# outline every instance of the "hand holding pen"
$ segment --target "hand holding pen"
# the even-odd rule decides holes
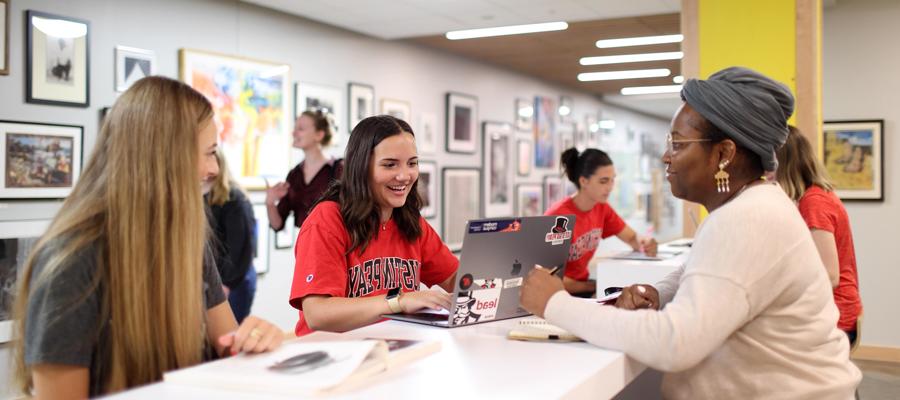
[[[560,267],[556,267],[548,269],[540,265],[535,265],[535,268],[530,271],[523,284],[520,294],[520,304],[526,310],[540,317],[543,317],[546,306],[552,296],[559,292],[565,290],[561,279],[553,274],[559,271]]]

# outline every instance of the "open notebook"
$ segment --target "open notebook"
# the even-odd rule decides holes
[[[551,324],[539,317],[522,318],[515,327],[508,332],[507,338],[513,340],[536,341],[583,341],[582,339],[567,331],[557,326]]]
[[[395,339],[368,339],[366,340],[314,342],[294,341],[287,342],[274,352],[254,355],[242,354],[188,368],[165,373],[164,381],[172,383],[192,386],[257,393],[267,393],[294,396],[309,396],[336,393],[357,387],[367,382],[370,377],[392,368],[396,368],[439,351],[442,343]]]

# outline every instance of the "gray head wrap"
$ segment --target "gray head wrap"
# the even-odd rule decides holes
[[[682,99],[707,120],[721,130],[731,139],[760,156],[765,171],[774,171],[777,167],[777,160],[774,152],[783,145],[788,135],[787,119],[792,115],[794,107],[794,99],[789,89],[784,85],[755,71],[742,67],[731,67],[715,73],[707,80],[690,79],[685,84],[681,92]]]

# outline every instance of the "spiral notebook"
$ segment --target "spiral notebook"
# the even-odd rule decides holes
[[[510,330],[507,335],[507,339],[527,341],[564,341],[571,342],[582,341],[584,340],[562,328],[551,324],[542,318],[534,317],[529,317],[519,321],[516,327]]]

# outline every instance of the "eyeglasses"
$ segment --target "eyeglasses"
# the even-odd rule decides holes
[[[687,144],[697,142],[707,142],[713,140],[708,138],[700,139],[681,139],[677,140],[673,139],[672,134],[667,134],[666,141],[667,150],[670,155],[674,155],[677,151],[681,150],[685,146],[677,146],[675,145]]]

